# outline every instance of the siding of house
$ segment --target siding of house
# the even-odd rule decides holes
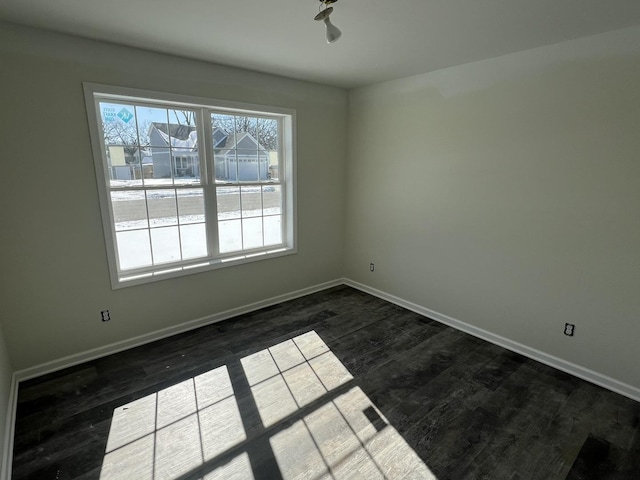
[[[160,149],[152,147],[153,165],[153,177],[161,179],[164,178],[171,178],[172,173],[171,156],[170,151],[167,149],[160,150]]]
[[[215,150],[215,160],[216,178],[222,180],[243,182],[248,181],[267,180],[269,177],[269,161],[270,157],[269,152],[263,149],[253,137],[247,133],[236,134],[235,141],[223,142],[226,148],[230,143],[232,148],[218,149]]]
[[[153,165],[153,178],[171,178],[171,154],[167,144],[163,138],[154,127],[152,128],[150,134],[150,148]]]

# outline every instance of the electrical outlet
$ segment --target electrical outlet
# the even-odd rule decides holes
[[[370,263],[369,267],[371,272],[374,272],[375,268],[374,263]]]
[[[110,311],[108,310],[103,310],[99,313],[101,313],[101,320],[104,322],[110,321],[111,317],[110,316]]]
[[[565,323],[564,332],[564,334],[568,336],[572,336],[574,335],[575,325],[573,324]]]

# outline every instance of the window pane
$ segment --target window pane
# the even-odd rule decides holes
[[[141,146],[169,147],[168,136],[168,121],[167,110],[164,108],[159,108],[143,106],[137,106],[136,111],[138,118],[139,141]]]
[[[259,118],[257,121],[258,131],[257,139],[262,148],[269,150],[278,150],[278,121],[274,119]]]
[[[268,169],[267,177],[269,180],[273,180],[277,181],[280,177],[279,167],[278,152],[276,151],[268,151],[268,164],[267,171]]]
[[[237,218],[241,218],[240,197],[240,187],[218,187],[216,190],[217,194],[217,198],[218,220],[224,220]]]
[[[136,190],[132,191],[111,191],[111,200],[115,229],[117,231],[148,228],[147,210],[144,191]]]
[[[180,237],[182,249],[182,258],[186,260],[194,258],[203,257],[207,255],[207,242],[205,224],[193,224],[193,225],[180,226]]]
[[[148,108],[140,108],[140,113],[145,115],[143,122],[146,126],[144,128],[147,132],[144,145],[148,164],[152,165],[150,178],[157,179],[177,179],[176,183],[181,184],[200,183],[200,163],[197,152],[198,138],[194,111],[184,110]]]
[[[138,137],[137,125],[134,106],[116,103],[100,102],[99,107],[102,120],[102,128],[104,137],[105,145],[119,145],[133,147],[139,146]]]
[[[236,158],[236,150],[222,149],[221,150],[214,152],[214,167],[216,180],[220,182],[237,182],[238,178],[238,164]]]
[[[259,158],[257,150],[237,150],[236,154],[238,165],[238,180],[241,182],[251,182],[259,180]],[[266,181],[266,172],[264,178]]]
[[[261,149],[258,153],[258,167],[259,179],[264,182],[270,180],[269,164],[270,160],[269,152]]]
[[[219,247],[220,253],[225,253],[242,250],[242,229],[241,220],[226,220],[218,222]]]
[[[211,114],[212,132],[214,149],[225,148],[235,148],[235,135],[233,135],[235,129],[234,116],[232,115],[214,113]]]
[[[150,230],[154,264],[164,263],[178,261],[181,257],[179,236],[177,227],[166,227],[164,228],[153,228]]]
[[[241,149],[253,149],[257,148],[257,118],[246,116],[235,116],[235,127],[234,131],[236,132],[236,148]]]
[[[267,185],[262,187],[262,193],[263,209],[264,215],[282,214],[282,204],[281,185]]]
[[[115,188],[121,187],[142,186],[142,175],[140,157],[140,153],[136,147],[113,145],[106,147],[110,187]]]
[[[137,230],[133,231],[116,232],[118,255],[121,269],[124,270],[148,266],[152,264],[150,243],[148,230]]]
[[[243,186],[241,195],[242,211],[242,218],[261,216],[262,214],[262,203],[261,186]]]
[[[190,110],[170,109],[168,111],[170,129],[171,145],[175,147],[180,147],[193,148],[197,146],[197,128],[195,112]]]
[[[265,246],[270,245],[276,245],[282,243],[282,228],[281,215],[277,215],[271,216],[264,217],[264,242]]]
[[[262,218],[256,218],[242,219],[243,245],[245,249],[256,248],[263,245],[263,241]]]
[[[174,225],[178,223],[177,218],[176,197],[175,190],[163,190],[147,190],[147,205],[150,224],[151,227]]]
[[[191,149],[177,149],[172,149],[173,165],[173,175],[175,184],[200,184],[200,162],[197,150]]]
[[[179,217],[179,224],[185,224],[205,222],[205,216],[203,190],[201,189],[177,189],[177,197]]]
[[[145,186],[168,185],[172,185],[172,160],[171,149],[167,147],[151,147],[143,152],[144,156],[142,160],[143,164],[146,165],[145,169],[144,182]]]

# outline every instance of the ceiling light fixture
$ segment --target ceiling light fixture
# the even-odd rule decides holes
[[[327,43],[333,43],[341,37],[342,33],[336,26],[332,24],[329,18],[334,9],[330,5],[336,2],[338,0],[320,0],[320,11],[314,18],[314,20],[319,21],[323,21],[326,27],[326,35]]]

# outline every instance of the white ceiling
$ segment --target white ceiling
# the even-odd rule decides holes
[[[0,0],[0,19],[8,21],[172,54],[349,88],[417,74],[526,49],[640,24],[640,0],[340,0],[334,4],[333,23],[344,32],[339,42],[329,45],[325,42],[323,25],[313,20],[320,3],[316,0]]]

